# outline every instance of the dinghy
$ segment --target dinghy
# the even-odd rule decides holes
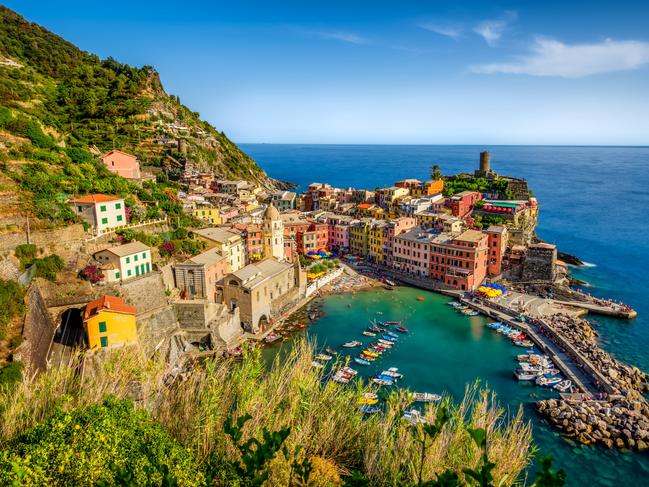
[[[362,342],[355,340],[353,341],[347,342],[342,345],[343,347],[348,348],[353,348],[362,345]]]
[[[433,402],[441,400],[442,396],[437,394],[425,392],[421,393],[420,392],[416,392],[411,395],[413,402]]]

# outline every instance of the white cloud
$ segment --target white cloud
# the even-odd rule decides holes
[[[492,46],[496,45],[503,34],[507,29],[510,23],[517,19],[517,13],[514,11],[506,11],[502,18],[493,20],[486,20],[474,27],[473,31],[485,39],[488,45]]]
[[[450,26],[446,26],[431,24],[421,24],[420,27],[425,30],[444,36],[454,39],[457,39],[462,36],[462,28],[458,27]]]
[[[370,40],[362,36],[358,35],[354,33],[341,31],[334,31],[330,32],[318,32],[317,35],[324,39],[329,39],[336,40],[348,43],[360,45],[370,44]]]
[[[635,40],[619,41],[608,39],[598,43],[569,45],[556,40],[540,37],[536,39],[529,55],[519,57],[512,62],[484,64],[470,67],[470,70],[477,73],[493,74],[497,73],[518,74],[525,74],[535,76],[553,76],[569,78],[577,78],[602,73],[635,69],[649,62],[649,43]]]

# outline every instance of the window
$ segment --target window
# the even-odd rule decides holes
[[[106,205],[101,205],[100,207],[100,211],[103,212],[105,212],[107,208]]]
[[[127,276],[131,276],[132,272],[130,269],[128,270],[127,271]]]
[[[102,218],[101,221],[102,224],[108,224],[108,218]]]
[[[134,261],[138,262],[136,261],[138,261],[138,256],[136,253],[134,256]]]
[[[126,258],[126,262],[127,264],[130,263],[130,257],[127,256]]]
[[[117,271],[115,273],[115,278],[118,279],[120,278],[120,273],[121,272]]]
[[[121,203],[116,203],[115,205],[115,209],[121,209]]]
[[[106,333],[107,329],[107,326],[105,321],[101,321],[103,322],[99,322],[98,327],[99,325],[99,333]]]
[[[145,259],[146,259],[146,252],[143,252],[142,254],[142,258]]]
[[[117,215],[117,217],[116,218],[118,222],[122,221],[122,215]]]
[[[100,344],[102,348],[104,348],[108,347],[108,337],[104,336],[100,337]]]

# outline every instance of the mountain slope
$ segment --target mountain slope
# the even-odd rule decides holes
[[[178,98],[166,94],[156,71],[150,66],[136,68],[118,62],[111,58],[103,60],[78,48],[40,26],[29,22],[9,9],[0,5],[0,106],[5,108],[0,114],[0,156],[3,160],[20,159],[27,160],[48,159],[42,152],[51,148],[102,151],[116,147],[136,154],[145,165],[163,168],[173,177],[186,164],[197,169],[210,170],[225,178],[242,178],[268,186],[274,184],[257,164],[224,135],[179,102]]]

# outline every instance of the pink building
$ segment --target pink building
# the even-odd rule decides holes
[[[127,179],[140,179],[141,177],[139,162],[135,156],[119,150],[114,149],[101,156],[102,161],[108,170]]]
[[[327,217],[329,237],[329,249],[341,252],[345,252],[349,251],[350,245],[350,227],[354,219],[348,216],[338,215],[331,215]]]
[[[221,218],[221,223],[224,224],[235,218],[239,215],[239,210],[235,207],[225,206],[227,207],[222,207],[220,212]]]

